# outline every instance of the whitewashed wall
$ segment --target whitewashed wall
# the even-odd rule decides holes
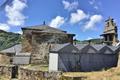
[[[56,53],[50,53],[49,56],[49,69],[50,73],[52,71],[58,71],[58,54]]]

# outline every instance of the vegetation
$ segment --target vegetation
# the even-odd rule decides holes
[[[63,74],[63,76],[62,80],[120,80],[120,67],[118,67],[109,69],[106,71],[105,70],[96,72],[67,72]]]
[[[0,30],[0,50],[2,50],[10,47],[15,45],[16,44],[20,43],[21,41],[21,35],[16,33],[8,32],[6,32],[2,30]]]
[[[23,68],[31,70],[44,71],[48,71],[48,65],[41,65],[29,64],[30,65],[20,66]]]
[[[77,40],[74,40],[75,43],[84,44],[88,44],[90,42],[93,44],[101,44],[103,41],[103,39],[97,38],[95,39],[85,40],[81,41]]]
[[[5,77],[0,75],[0,80],[10,80],[6,78]]]

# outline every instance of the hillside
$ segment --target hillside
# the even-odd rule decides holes
[[[88,44],[90,42],[94,44],[101,44],[103,41],[103,39],[98,38],[94,39],[86,40],[80,41],[78,40],[74,41],[80,44]]]
[[[8,32],[1,30],[0,31],[0,50],[2,50],[10,47],[21,42],[21,35],[16,33]]]

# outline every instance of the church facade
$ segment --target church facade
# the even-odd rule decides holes
[[[44,24],[44,25],[35,26],[22,28],[23,32],[23,40],[24,38],[23,42],[22,47],[23,52],[30,52],[31,54],[31,60],[30,62],[34,64],[48,64],[48,60],[49,56],[48,58],[49,49],[55,44],[60,44],[69,43],[73,43],[73,37],[75,36],[74,34],[70,34],[65,31],[54,28]]]

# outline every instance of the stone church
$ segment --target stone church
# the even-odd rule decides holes
[[[113,67],[117,66],[118,54],[120,47],[118,46],[113,46],[116,45],[118,42],[118,38],[117,27],[113,19],[111,18],[109,18],[105,23],[105,29],[102,35],[104,40],[103,42],[104,44],[101,43],[100,45],[92,44],[74,44],[73,37],[76,35],[68,33],[65,31],[51,27],[45,24],[41,25],[25,27],[22,28],[23,33],[22,38],[22,44],[15,46],[14,46],[11,48],[1,51],[1,57],[6,56],[8,62],[5,63],[8,63],[17,65],[33,64],[41,64],[39,65],[45,64],[50,65],[52,64],[52,66],[55,70],[58,66],[62,71],[63,70],[64,72],[63,67],[60,67],[59,66],[58,64],[62,64],[60,65],[61,66],[63,66],[62,63],[64,63],[67,68],[68,66],[69,65],[73,65],[68,68],[65,69],[69,69],[65,71],[82,71],[80,70],[87,71],[93,71],[94,69],[99,70],[104,67],[106,68]],[[59,61],[59,59],[64,60],[64,62],[60,63],[54,62],[55,61]],[[76,68],[76,65],[81,65],[82,69],[78,69],[81,67],[77,66]],[[53,67],[53,64],[56,64],[57,67]],[[58,58],[57,56],[53,56],[57,54],[60,57]],[[1,64],[3,61],[4,60],[0,60]],[[20,50],[19,52],[16,52],[16,50],[18,51],[18,49]],[[53,54],[51,56],[51,50]],[[93,63],[88,63],[91,61]],[[71,45],[66,45],[66,44],[70,44]],[[69,60],[68,62],[65,60]],[[50,60],[49,58],[50,55]],[[75,59],[77,60],[72,60]],[[91,67],[86,67],[89,66]],[[3,54],[4,52],[4,56]],[[99,61],[98,59],[99,57]],[[103,60],[104,58],[104,62]],[[66,65],[67,63],[68,65]],[[10,52],[11,51],[13,52]],[[8,55],[9,54],[11,55]],[[11,58],[8,58],[9,57]],[[55,59],[57,60],[54,60]],[[78,63],[79,62],[81,63]],[[101,64],[98,64],[99,63]]]
[[[40,64],[44,64],[48,63],[48,57],[49,49],[53,46],[51,45],[57,44],[72,43],[73,43],[73,37],[75,36],[74,34],[70,34],[65,31],[51,27],[45,24],[41,25],[35,26],[26,27],[22,28],[23,33],[22,52],[30,52],[31,54],[31,63],[38,64],[38,63]]]

